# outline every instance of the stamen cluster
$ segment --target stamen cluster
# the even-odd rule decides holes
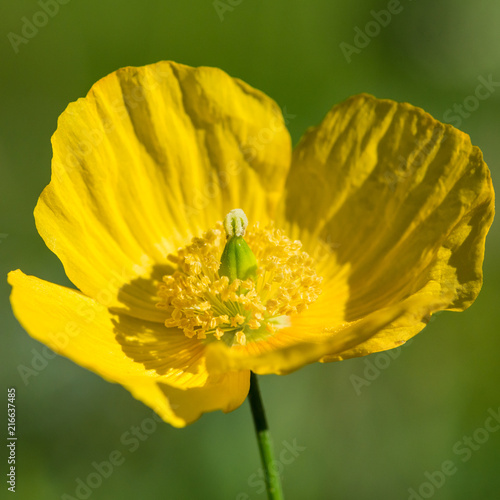
[[[321,291],[321,279],[313,269],[313,259],[306,253],[301,251],[301,241],[291,241],[283,232],[272,227],[261,228],[258,223],[248,228],[245,237],[258,262],[257,279],[234,280],[231,284],[226,276],[219,277],[220,257],[224,248],[225,238],[222,223],[218,223],[215,228],[204,233],[201,238],[193,238],[191,244],[178,250],[177,255],[169,255],[169,260],[178,267],[173,274],[164,276],[158,292],[161,301],[156,306],[167,311],[166,327],[180,328],[188,338],[224,340],[228,345],[245,345],[248,340],[256,340],[272,334],[278,329],[290,324],[288,316],[300,313],[316,300]]]

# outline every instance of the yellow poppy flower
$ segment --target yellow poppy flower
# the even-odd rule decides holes
[[[13,312],[31,336],[111,382],[119,383],[175,427],[183,427],[213,409],[228,412],[242,404],[248,394],[250,371],[260,374],[286,374],[309,363],[341,360],[397,347],[421,330],[437,310],[462,311],[474,301],[481,287],[485,237],[493,217],[494,194],[488,168],[466,134],[439,122],[417,107],[358,94],[333,108],[320,125],[307,131],[292,154],[290,137],[277,104],[261,92],[215,68],[194,68],[166,61],[144,67],[120,69],[96,83],[86,97],[70,104],[59,120],[53,139],[52,177],[35,208],[36,227],[50,249],[58,256],[77,291],[14,271],[9,274]],[[242,209],[249,220],[245,238],[259,266],[255,278],[230,282],[217,271],[226,238],[221,221],[232,209]]]

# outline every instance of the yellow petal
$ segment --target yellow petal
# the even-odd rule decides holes
[[[53,140],[52,180],[41,196],[35,212],[37,227],[49,248],[60,258],[71,281],[84,293],[109,307],[120,309],[138,318],[161,321],[163,316],[154,307],[155,281],[169,254],[212,226],[233,208],[241,208],[254,220],[266,220],[281,193],[290,161],[290,139],[278,106],[265,95],[216,68],[193,68],[169,62],[162,62],[150,66],[121,69],[97,82],[86,97],[71,104],[61,116]]]
[[[205,347],[195,339],[188,339],[176,330],[167,328],[160,324],[142,321],[126,316],[110,313],[105,307],[77,291],[49,283],[34,277],[25,275],[20,271],[9,272],[9,281],[12,286],[11,302],[16,317],[32,337],[47,345],[53,350],[108,380],[125,386],[134,396],[154,409],[167,421],[177,426],[182,426],[195,420],[204,412],[219,409],[230,411],[243,402],[248,392],[249,373],[209,376],[205,366]]]
[[[228,372],[218,376],[211,376],[206,385],[202,387],[185,390],[163,384],[157,384],[164,397],[159,400],[161,404],[154,407],[155,411],[166,421],[177,427],[183,427],[195,421],[204,413],[221,410],[225,413],[235,410],[242,404],[248,395],[250,383],[250,371],[241,371],[239,372]],[[169,415],[173,413],[174,419]],[[133,390],[130,391],[137,397]],[[164,404],[168,401],[168,406]]]
[[[438,302],[432,297],[417,296],[411,297],[399,304],[379,310],[358,321],[340,324],[328,331],[311,330],[306,321],[280,331],[269,341],[253,342],[252,350],[241,348],[228,348],[222,343],[210,344],[207,350],[207,364],[210,371],[243,370],[247,369],[259,374],[287,374],[308,364],[321,360],[330,360],[327,356],[337,356],[341,353],[354,349],[358,355],[370,354],[361,347],[363,343],[376,335],[380,330],[405,328],[408,323],[421,330],[428,320],[431,312],[443,306],[443,302]],[[405,342],[400,340],[399,345]]]
[[[357,321],[380,309],[396,304],[414,295],[447,298],[442,309],[463,310],[474,301],[481,287],[485,238],[494,215],[494,194],[489,171],[478,148],[472,146],[467,135],[449,125],[441,124],[419,108],[386,100],[379,100],[367,95],[358,95],[333,108],[320,125],[306,133],[294,152],[287,188],[283,220],[289,234],[302,240],[305,249],[319,260],[318,270],[325,278],[323,301],[329,302],[334,316],[329,324],[328,313],[317,321],[331,327],[340,318],[348,322]],[[357,350],[344,353],[338,359],[397,346],[422,328],[410,324],[397,329],[387,329]]]

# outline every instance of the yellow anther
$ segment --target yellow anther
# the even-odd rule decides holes
[[[261,324],[260,322],[255,319],[252,319],[248,321],[248,325],[250,329],[254,329],[255,330],[260,328]]]
[[[239,314],[237,314],[237,315],[231,318],[231,322],[230,325],[231,327],[235,327],[239,326],[245,322],[245,317]]]
[[[276,332],[277,328],[276,327],[273,323],[268,322],[266,325],[266,330],[270,333],[272,334]]]
[[[246,336],[242,331],[238,331],[236,334],[236,339],[237,343],[243,346],[246,345],[247,341]]]

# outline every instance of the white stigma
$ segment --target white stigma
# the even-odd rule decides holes
[[[246,215],[242,209],[232,209],[226,216],[224,220],[224,226],[226,233],[228,237],[237,236],[244,236],[246,228],[248,224],[248,220]]]

